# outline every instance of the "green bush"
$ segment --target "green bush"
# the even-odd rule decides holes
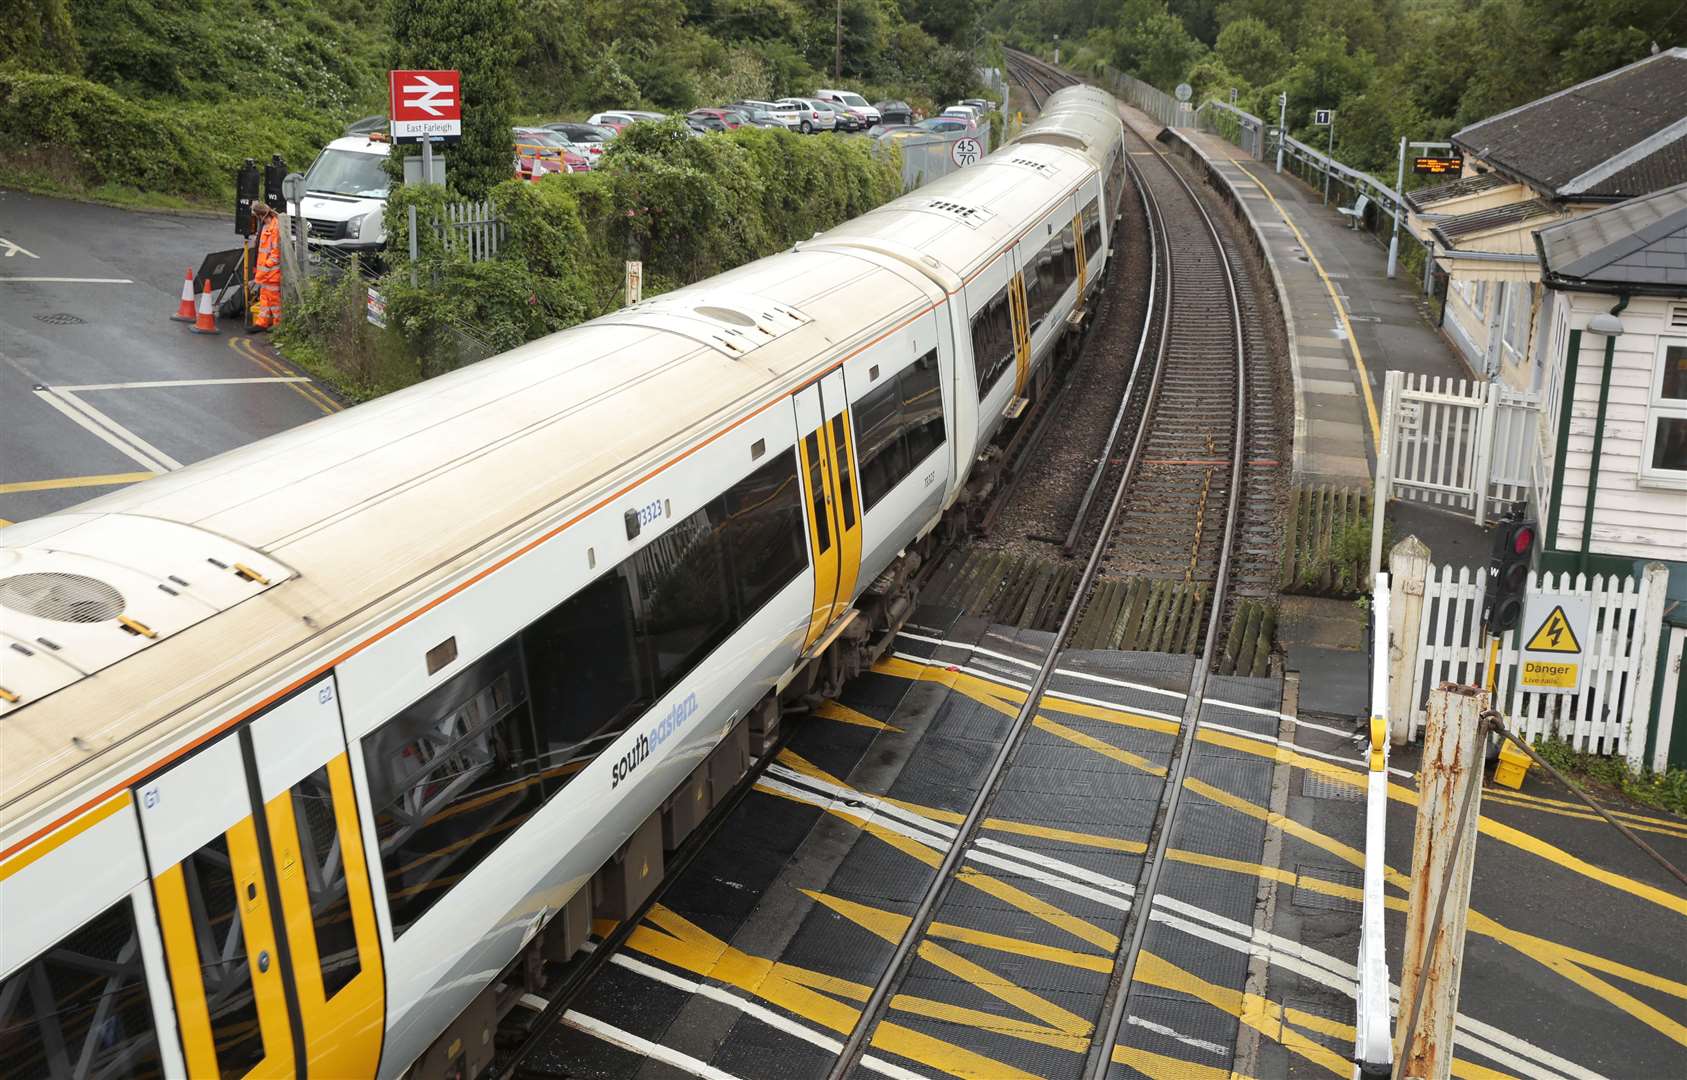
[[[91,186],[115,182],[148,191],[207,196],[220,191],[214,158],[203,141],[192,136],[182,123],[105,87],[75,76],[31,73],[14,68],[0,68],[0,164],[18,165],[48,152],[71,171],[71,178]]]

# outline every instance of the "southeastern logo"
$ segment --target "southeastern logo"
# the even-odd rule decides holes
[[[612,769],[612,791],[651,756],[652,751],[680,730],[699,709],[696,693],[691,693],[673,705],[670,710],[645,733],[641,733],[636,743],[616,761]]]

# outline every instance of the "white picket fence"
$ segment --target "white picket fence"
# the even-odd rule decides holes
[[[1531,484],[1539,410],[1539,394],[1517,391],[1494,382],[1428,376],[1395,370],[1386,375],[1383,425],[1373,506],[1371,569],[1373,578],[1380,568],[1384,513],[1390,498],[1411,500],[1457,512],[1469,511],[1478,525],[1486,524],[1493,503],[1506,504],[1525,500]]]
[[[1600,576],[1530,575],[1529,592],[1558,589],[1588,597],[1592,608],[1592,632],[1582,657],[1586,670],[1582,692],[1572,695],[1527,692],[1518,685],[1519,640],[1515,630],[1504,635],[1498,657],[1495,701],[1514,730],[1529,740],[1551,735],[1567,740],[1575,749],[1605,755],[1621,754],[1635,767],[1642,765],[1651,700],[1652,681],[1661,640],[1667,572],[1660,564],[1651,564],[1642,577]],[[1486,679],[1487,654],[1480,627],[1486,573],[1466,567],[1427,565],[1421,579],[1421,608],[1396,625],[1397,677],[1409,679],[1407,738],[1417,738],[1423,727],[1427,692],[1443,681],[1481,685]],[[1396,610],[1411,610],[1413,567],[1390,560]]]

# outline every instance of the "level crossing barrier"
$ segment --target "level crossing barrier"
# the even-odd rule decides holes
[[[1357,965],[1354,1077],[1387,1077],[1392,1063],[1391,990],[1386,953],[1386,900],[1385,893],[1389,747],[1388,724],[1390,657],[1390,585],[1387,573],[1379,575],[1372,593],[1372,701],[1367,760],[1366,813],[1361,929]]]
[[[1530,574],[1527,594],[1584,599],[1591,611],[1579,663],[1584,667],[1579,692],[1569,694],[1529,691],[1520,686],[1520,631],[1510,630],[1501,638],[1495,673],[1495,706],[1508,717],[1510,728],[1528,742],[1554,735],[1578,751],[1610,756],[1621,755],[1636,769],[1645,764],[1654,677],[1664,634],[1663,617],[1669,574],[1660,563],[1651,563],[1639,575]],[[1426,557],[1401,559],[1408,544],[1427,556],[1421,543],[1410,537],[1390,553],[1390,573],[1377,576],[1391,582],[1392,602],[1405,616],[1395,620],[1393,642],[1399,654],[1389,675],[1397,690],[1409,685],[1407,694],[1396,693],[1391,712],[1396,739],[1415,739],[1422,731],[1428,690],[1444,682],[1485,685],[1488,651],[1481,620],[1487,576],[1484,568],[1431,564]],[[1655,750],[1653,760],[1667,760],[1667,745]]]

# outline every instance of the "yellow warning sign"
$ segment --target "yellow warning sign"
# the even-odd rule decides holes
[[[1574,690],[1578,685],[1580,664],[1526,659],[1523,665],[1522,684],[1525,689],[1546,688],[1567,689]]]
[[[1578,654],[1583,650],[1572,628],[1562,605],[1556,605],[1530,638],[1524,649],[1530,652],[1548,652]]]

